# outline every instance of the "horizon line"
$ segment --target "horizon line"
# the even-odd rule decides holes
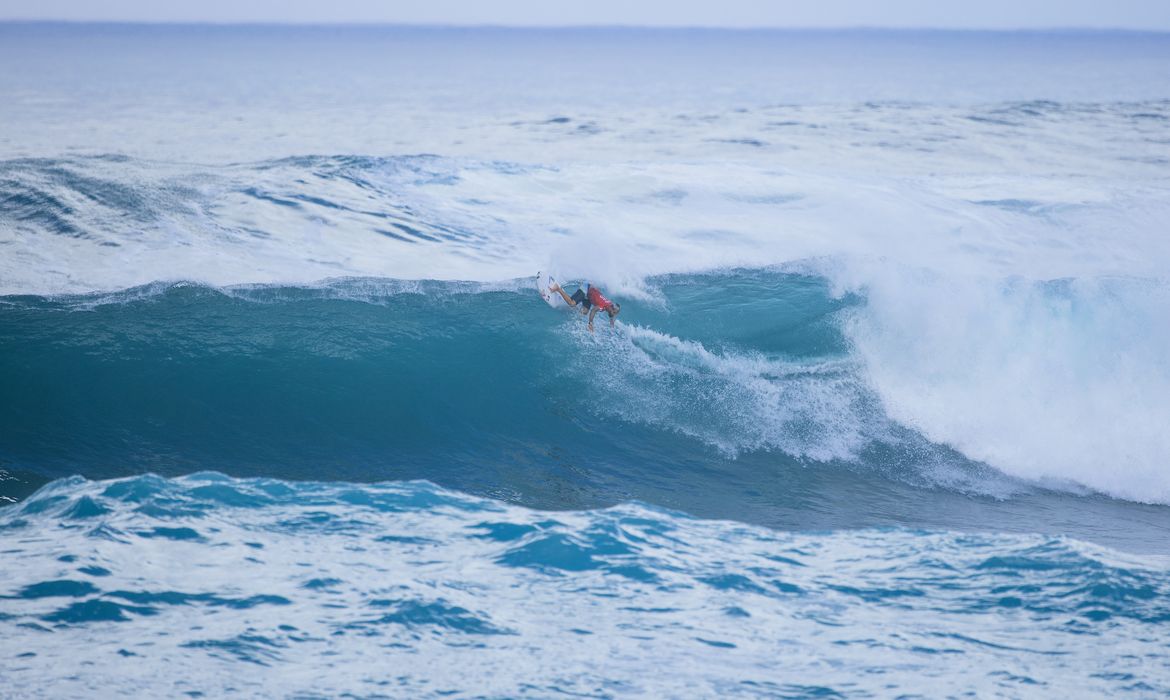
[[[1170,34],[1170,27],[1162,29],[1145,29],[1117,26],[1092,26],[1082,25],[1000,28],[980,27],[848,25],[822,26],[751,26],[624,24],[619,23],[573,24],[530,24],[400,22],[328,21],[315,22],[303,21],[257,20],[238,21],[192,20],[54,19],[10,18],[0,17],[0,25],[138,26],[145,27],[282,28],[295,28],[394,29],[555,31],[578,30],[597,31],[602,30],[752,32],[931,32],[1020,34],[1029,33],[1070,34],[1087,33]]]

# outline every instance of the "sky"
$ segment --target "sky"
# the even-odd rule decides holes
[[[359,23],[548,26],[597,25],[820,28],[837,27],[884,27],[979,29],[1102,28],[1170,31],[1170,0],[204,0],[183,2],[164,0],[5,0],[0,5],[0,19],[32,20],[252,23]]]

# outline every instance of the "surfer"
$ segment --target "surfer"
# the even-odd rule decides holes
[[[571,297],[564,291],[560,284],[553,282],[549,287],[550,291],[559,293],[566,303],[573,308],[581,304],[581,314],[588,313],[588,328],[592,333],[594,329],[593,324],[594,317],[600,309],[608,314],[611,326],[614,326],[616,317],[620,311],[620,304],[612,302],[605,297],[598,288],[586,283],[584,289],[578,288]]]

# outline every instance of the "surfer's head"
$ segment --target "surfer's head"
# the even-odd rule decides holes
[[[616,318],[621,309],[620,304],[616,303],[611,303],[606,311],[611,319]]]

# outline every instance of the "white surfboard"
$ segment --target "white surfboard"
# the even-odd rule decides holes
[[[536,288],[541,297],[550,307],[557,308],[563,305],[563,301],[558,294],[549,290],[549,286],[554,281],[546,272],[538,272],[536,276]]]

